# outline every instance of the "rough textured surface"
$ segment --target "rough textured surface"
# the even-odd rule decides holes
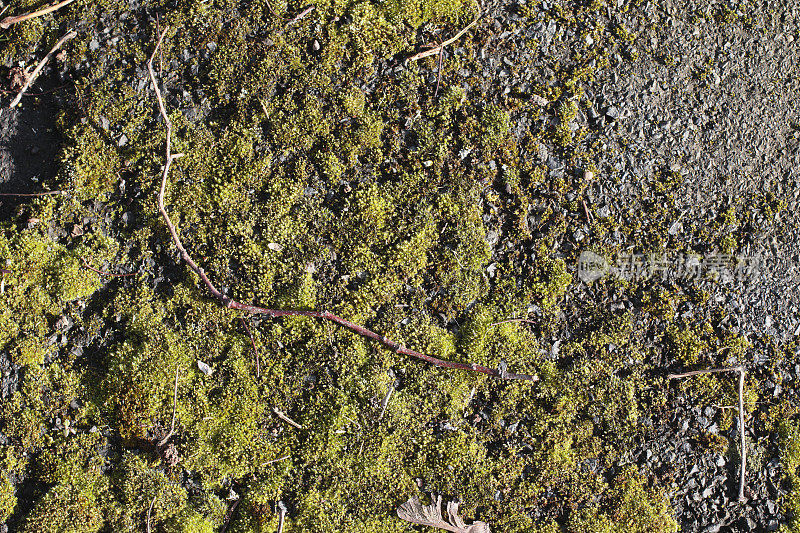
[[[394,510],[423,491],[445,495],[467,522],[484,521],[495,531],[796,531],[800,526],[800,426],[798,419],[797,213],[800,130],[797,65],[800,12],[791,2],[547,1],[477,4],[461,0],[313,3],[222,0],[80,3],[9,29],[0,40],[1,76],[36,62],[69,27],[80,33],[44,71],[19,110],[0,110],[0,182],[5,192],[65,191],[58,195],[0,198],[0,299],[0,519],[14,531],[142,531],[171,531],[274,531],[283,508],[287,531],[409,531]],[[166,140],[144,64],[162,27],[171,26],[156,64],[172,121],[174,150],[185,154],[171,172],[166,204],[190,252],[227,296],[273,308],[325,309],[433,356],[539,375],[536,383],[509,382],[439,369],[403,357],[337,327],[307,318],[258,319],[223,309],[180,261],[154,203]],[[578,274],[578,258],[588,249],[613,264],[627,254],[655,254],[672,266],[692,256],[703,269],[695,279],[674,271],[638,280],[606,276],[586,284]],[[669,372],[742,364],[746,367],[747,501],[736,502],[739,460],[735,378],[721,374],[666,381]],[[410,62],[412,54],[451,37],[478,17],[476,25],[438,55]],[[737,255],[757,268],[747,276],[729,275]],[[15,15],[42,6],[23,0],[9,8]]]

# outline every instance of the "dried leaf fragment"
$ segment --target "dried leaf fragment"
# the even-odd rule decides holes
[[[197,362],[198,369],[206,376],[210,376],[213,374],[214,370],[207,364],[199,360]]]
[[[483,522],[477,521],[470,525],[466,525],[462,518],[458,515],[458,502],[447,502],[446,507],[448,518],[444,519],[441,512],[442,496],[431,493],[431,504],[427,505],[422,504],[418,497],[414,497],[400,506],[397,510],[398,517],[411,523],[439,528],[455,533],[491,533],[489,525]]]

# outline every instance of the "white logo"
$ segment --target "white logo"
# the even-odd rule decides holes
[[[605,258],[591,251],[583,251],[580,255],[578,263],[578,276],[583,282],[588,283],[592,282],[605,276],[609,270],[609,263]]]

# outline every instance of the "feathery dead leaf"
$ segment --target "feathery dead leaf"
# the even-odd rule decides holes
[[[491,533],[489,525],[483,522],[478,521],[468,526],[458,514],[458,502],[447,502],[446,508],[448,519],[444,520],[441,512],[442,496],[431,493],[431,504],[423,505],[418,497],[414,497],[400,506],[397,510],[398,517],[411,523],[439,528],[455,533]]]

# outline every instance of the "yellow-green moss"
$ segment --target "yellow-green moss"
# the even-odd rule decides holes
[[[607,486],[601,475],[585,475],[581,462],[593,458],[609,468],[620,456],[620,445],[641,437],[640,414],[663,397],[648,395],[630,314],[595,313],[590,330],[563,344],[559,362],[541,356],[556,351],[547,339],[570,283],[569,258],[555,254],[579,201],[548,205],[539,228],[528,227],[528,208],[544,187],[558,196],[587,185],[568,176],[548,181],[545,168],[523,155],[554,135],[533,130],[520,148],[510,126],[518,111],[556,122],[556,152],[574,167],[582,133],[571,131],[584,83],[607,61],[608,49],[552,67],[558,75],[535,89],[557,105],[540,109],[511,96],[497,99],[463,90],[449,75],[477,56],[486,21],[462,37],[457,57],[447,58],[437,98],[426,76],[437,60],[410,64],[394,76],[376,66],[418,49],[417,34],[452,35],[473,20],[480,6],[460,0],[320,3],[297,24],[285,24],[306,6],[289,2],[219,0],[211,3],[180,1],[153,6],[172,29],[165,41],[162,79],[173,124],[173,149],[186,155],[175,161],[167,189],[167,207],[189,251],[219,287],[239,300],[273,307],[327,309],[429,355],[540,375],[539,383],[500,383],[483,375],[439,369],[394,352],[342,328],[307,318],[249,319],[261,366],[237,315],[209,298],[197,276],[182,264],[154,207],[165,137],[148,91],[133,90],[131,65],[142,66],[153,44],[124,39],[75,84],[81,108],[64,111],[57,121],[66,141],[54,187],[70,190],[72,198],[41,198],[27,208],[42,221],[33,231],[3,225],[0,259],[11,259],[4,279],[7,305],[0,309],[0,346],[27,369],[20,389],[3,405],[3,430],[11,442],[0,459],[4,472],[22,472],[48,487],[24,521],[56,528],[75,518],[86,531],[108,528],[139,532],[152,501],[152,528],[161,531],[219,530],[235,500],[225,500],[232,486],[241,499],[229,531],[274,531],[274,501],[285,498],[292,504],[286,527],[301,531],[404,531],[409,527],[394,516],[395,507],[419,491],[417,482],[461,499],[464,512],[506,531],[557,531],[556,521],[535,524],[527,515],[552,490],[579,511],[557,516],[580,528],[671,531],[658,490],[628,471]],[[668,333],[668,345],[685,364],[699,363],[704,348],[736,345],[720,334],[682,325]],[[96,346],[76,351],[49,345],[55,321],[66,313]],[[65,19],[114,20],[131,8],[122,2],[78,3],[62,13]],[[151,444],[171,426],[175,369],[178,373],[174,436],[178,465],[166,466]],[[113,239],[97,228],[73,239],[70,225],[98,218],[96,197],[114,220]],[[543,16],[571,26],[603,6],[595,2],[570,9],[555,6]],[[82,260],[97,268],[127,263],[143,269],[138,277],[109,280],[81,267]],[[16,51],[35,45],[39,22],[11,31]],[[524,313],[532,304],[545,310],[536,334],[529,323],[495,323]],[[650,301],[652,312],[670,321],[676,295],[658,293]],[[621,227],[622,234],[664,240],[662,224]],[[189,97],[175,91],[173,61],[180,57],[181,69],[198,72],[180,79]],[[77,435],[53,426],[56,416],[79,430]],[[303,425],[297,429],[275,416],[275,408]],[[659,177],[652,189],[665,197],[671,192]],[[488,232],[499,227],[504,240],[488,243]],[[198,360],[215,370],[209,377],[197,369]],[[198,105],[202,112],[191,120],[183,111]],[[623,363],[632,374],[624,380],[615,373]],[[115,451],[105,458],[96,451],[113,443]],[[780,207],[767,197],[764,214]],[[200,488],[189,494],[184,475]],[[112,195],[125,179],[124,197]],[[74,345],[76,333],[60,333]],[[128,243],[131,257],[117,254]]]
[[[786,495],[781,503],[781,507],[784,513],[789,517],[789,521],[784,525],[782,530],[794,533],[800,531],[800,470],[800,426],[792,421],[783,421],[778,428],[780,439],[780,459],[790,486],[790,492]]]
[[[5,522],[12,513],[17,503],[17,500],[14,487],[4,475],[3,478],[0,482],[0,522]]]
[[[103,527],[104,520],[101,508],[98,501],[98,490],[88,478],[79,477],[71,482],[61,483],[48,490],[44,496],[38,499],[29,513],[21,530],[25,532],[58,533],[90,533],[98,531]]]

